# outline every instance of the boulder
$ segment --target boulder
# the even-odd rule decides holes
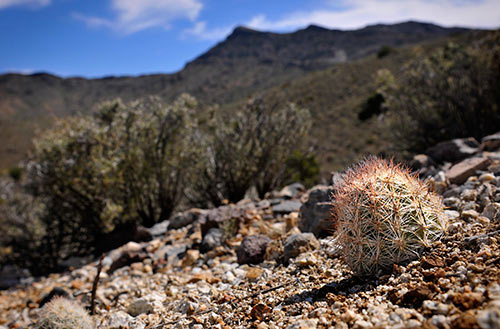
[[[290,259],[295,257],[302,253],[313,250],[317,249],[321,246],[318,241],[312,233],[297,233],[289,236],[286,240],[284,246],[284,260],[286,264]]]
[[[180,212],[174,215],[169,221],[168,229],[178,229],[193,223],[197,221],[203,217],[205,215],[206,211],[197,208],[193,208],[184,212]]]
[[[326,235],[331,234],[332,226],[331,216],[330,214],[332,205],[331,196],[335,189],[331,186],[320,185],[313,188],[309,193],[309,198],[307,202],[303,204],[300,209],[299,228],[302,232],[311,232],[318,237],[326,236]]]
[[[461,184],[465,182],[467,178],[475,174],[476,170],[482,170],[488,167],[490,163],[489,159],[485,157],[473,157],[464,160],[454,165],[445,173],[446,177],[451,183],[456,184]]]
[[[480,144],[474,138],[470,137],[471,138],[455,139],[451,140],[442,142],[428,149],[426,153],[433,159],[437,162],[441,163],[444,162],[456,162],[462,160],[471,156],[475,154],[479,151]]]
[[[303,204],[299,201],[295,200],[285,200],[275,205],[271,208],[274,214],[277,215],[284,215],[288,214],[292,212],[298,212],[302,205]]]
[[[264,258],[266,252],[267,246],[271,240],[267,236],[261,235],[252,235],[244,238],[237,250],[237,257],[239,265],[246,264],[258,264],[262,262]]]

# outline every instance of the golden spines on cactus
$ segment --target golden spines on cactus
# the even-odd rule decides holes
[[[422,250],[443,235],[446,229],[446,217],[442,203],[441,197],[431,191],[427,185],[403,168],[390,162],[371,157],[347,171],[343,184],[334,195],[335,200],[332,212],[344,260],[350,267],[355,275],[376,275],[384,270],[391,269],[394,264],[417,259]]]

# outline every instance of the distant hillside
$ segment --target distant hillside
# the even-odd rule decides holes
[[[383,46],[396,47],[435,39],[466,31],[461,28],[445,28],[430,24],[409,22],[393,25],[376,25],[352,31],[328,30],[314,25],[292,33],[281,34],[255,31],[240,26],[225,40],[186,65],[184,69],[174,74],[162,74],[133,77],[110,77],[98,79],[70,78],[65,79],[45,73],[30,75],[8,74],[0,75],[0,139],[4,142],[0,146],[0,167],[12,166],[23,157],[30,144],[36,126],[42,128],[49,127],[53,116],[61,116],[90,111],[97,102],[118,97],[128,100],[149,95],[158,95],[170,101],[184,91],[190,93],[205,103],[227,104],[303,76],[310,72],[322,70],[336,64],[356,60],[375,53]]]

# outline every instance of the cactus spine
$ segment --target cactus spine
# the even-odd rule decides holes
[[[39,319],[35,327],[38,329],[90,329],[94,328],[93,321],[84,308],[77,303],[63,297],[55,297],[42,308]]]
[[[391,269],[394,264],[417,259],[423,249],[442,236],[446,229],[446,217],[442,204],[441,197],[430,191],[428,186],[405,169],[388,161],[371,158],[348,170],[343,184],[334,195],[335,200],[332,212],[337,229],[338,241],[342,248],[343,258],[357,276],[377,275],[382,271]]]

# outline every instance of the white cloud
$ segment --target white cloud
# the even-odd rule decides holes
[[[185,19],[193,21],[197,18],[203,6],[200,0],[111,0],[111,7],[116,17],[112,19],[108,19],[100,17],[88,16],[77,13],[73,14],[73,17],[84,22],[91,27],[107,27],[125,33],[132,33],[152,27],[157,27],[170,28],[172,22],[179,19]]]
[[[15,6],[24,5],[28,5],[37,7],[41,7],[49,5],[51,2],[51,0],[0,0],[0,9],[2,9]]]
[[[277,20],[271,20],[262,15],[255,16],[246,24],[249,27],[261,30],[282,31],[287,31],[313,24],[331,28],[354,29],[363,27],[369,24],[382,23],[393,23],[411,20],[430,22],[445,26],[458,26],[484,28],[498,28],[500,24],[500,0],[480,0],[476,1],[460,0],[352,0],[345,0],[340,3],[336,1],[337,9],[328,8],[307,12],[296,12],[288,14]]]
[[[183,37],[192,36],[196,37],[197,39],[204,40],[208,40],[212,41],[215,40],[219,40],[223,38],[229,34],[234,28],[234,26],[221,27],[208,29],[205,21],[196,22],[192,28],[184,30],[182,34]]]

